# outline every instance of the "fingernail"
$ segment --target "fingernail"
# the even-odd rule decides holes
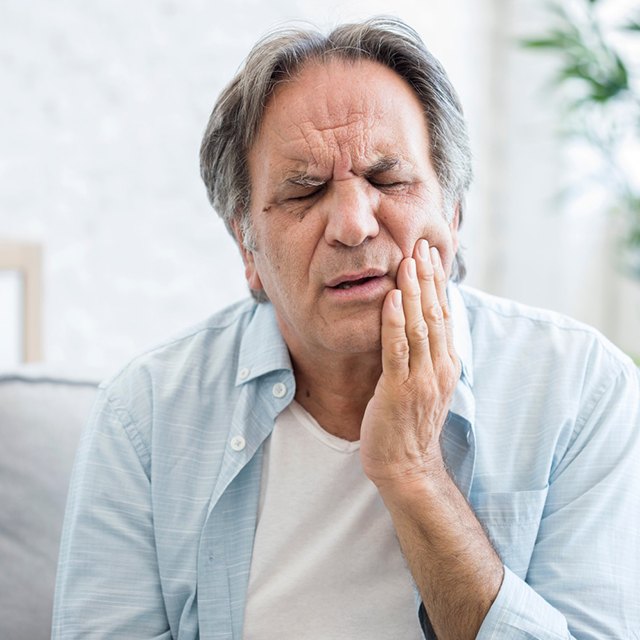
[[[396,289],[392,291],[391,301],[394,307],[398,310],[402,308],[402,300],[401,291]]]
[[[408,273],[409,277],[413,280],[417,279],[417,275],[416,266],[415,260],[413,258],[409,258],[408,261]]]
[[[440,257],[437,248],[433,247],[431,247],[430,252],[431,257],[431,261],[434,267],[437,267],[440,263]]]
[[[424,239],[420,239],[418,242],[418,253],[419,257],[423,260],[427,260],[429,257],[429,249],[428,242]]]

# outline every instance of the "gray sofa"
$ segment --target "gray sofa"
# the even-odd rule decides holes
[[[24,367],[11,372],[0,373],[0,640],[38,640],[50,637],[51,614],[59,543],[69,479],[78,442],[96,393],[96,376],[81,377],[64,375],[53,375],[40,368]]]

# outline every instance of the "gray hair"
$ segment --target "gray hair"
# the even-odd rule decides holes
[[[417,32],[400,20],[388,17],[377,17],[362,22],[338,26],[326,36],[315,30],[291,29],[278,30],[268,35],[256,44],[235,77],[221,94],[213,109],[203,139],[200,152],[201,175],[206,187],[209,200],[233,236],[233,224],[238,226],[245,248],[255,250],[250,214],[250,185],[247,156],[259,132],[267,102],[278,84],[293,80],[307,63],[338,58],[347,61],[368,60],[380,63],[392,69],[412,87],[423,107],[430,139],[430,158],[443,192],[445,210],[450,221],[457,205],[461,223],[465,195],[472,178],[471,157],[467,130],[460,101],[442,65],[427,49]],[[462,280],[467,272],[459,250],[455,259],[452,278]],[[257,299],[265,299],[261,292],[252,292]]]

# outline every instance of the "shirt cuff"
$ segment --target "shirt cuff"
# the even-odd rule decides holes
[[[475,640],[523,640],[533,638],[540,640],[568,640],[572,638],[565,617],[522,580],[505,566],[503,582],[496,598],[485,618]]]

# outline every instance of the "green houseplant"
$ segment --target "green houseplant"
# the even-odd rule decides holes
[[[633,81],[633,74],[638,70],[630,65],[630,56],[625,56],[620,45],[632,38],[637,40],[640,29],[640,12],[620,23],[608,25],[603,18],[606,0],[551,0],[547,7],[551,14],[551,26],[547,32],[524,41],[524,46],[532,50],[543,50],[555,54],[560,67],[553,81],[564,107],[563,132],[584,142],[594,151],[599,163],[599,170],[591,177],[592,185],[606,190],[608,207],[615,218],[617,241],[617,266],[636,280],[640,280],[640,146],[640,91]]]

